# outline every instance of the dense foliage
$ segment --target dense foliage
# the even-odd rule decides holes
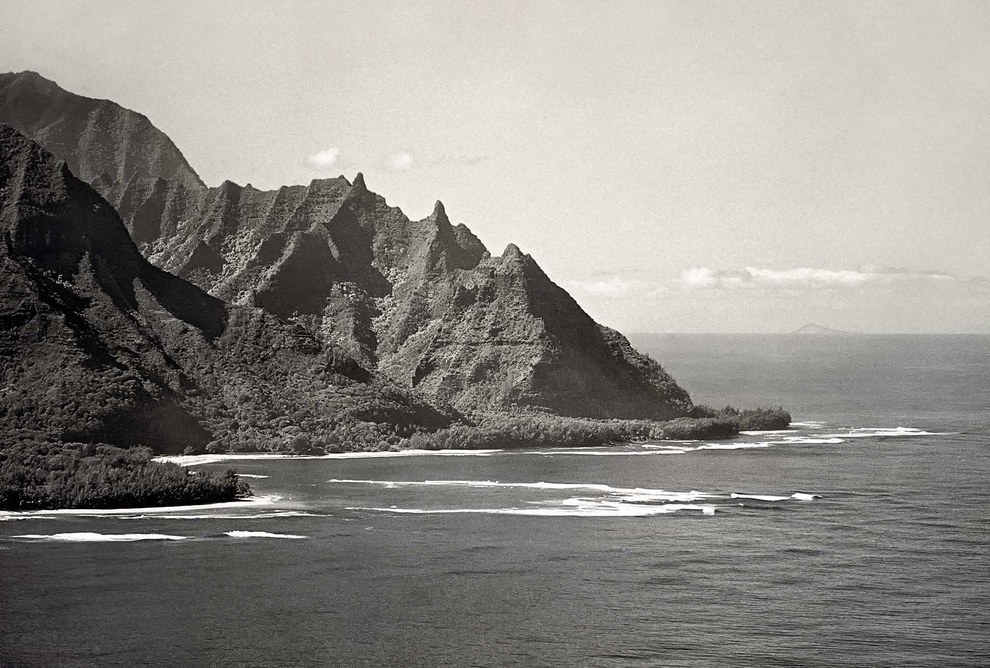
[[[53,444],[34,441],[25,441],[0,450],[0,510],[19,510],[69,508],[119,508],[198,504],[233,500],[250,493],[249,487],[231,469],[220,472],[193,472],[177,465],[151,461],[152,452],[149,448],[122,449],[106,445],[80,444]]]
[[[616,442],[647,439],[688,440],[730,438],[742,431],[784,429],[790,424],[791,416],[781,408],[739,410],[730,406],[716,410],[699,405],[690,416],[662,422],[645,420],[596,420],[535,413],[483,415],[472,425],[457,425],[430,433],[420,432],[399,441],[398,447],[424,449],[473,449],[539,447],[594,447]]]

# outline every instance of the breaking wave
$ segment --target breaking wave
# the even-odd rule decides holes
[[[647,505],[617,501],[597,500],[581,498],[572,498],[557,502],[540,502],[529,507],[432,509],[387,507],[349,507],[348,510],[403,514],[475,514],[547,517],[643,517],[673,513],[679,511],[698,511],[705,515],[714,515],[716,511],[715,506],[709,505],[685,504],[675,503],[659,505]]]
[[[763,495],[747,494],[733,493],[729,496],[734,499],[748,499],[771,502],[782,501],[786,500],[791,497],[785,496]]]
[[[33,519],[56,518],[64,516],[94,517],[105,518],[118,516],[123,517],[127,516],[162,517],[170,516],[175,513],[186,513],[198,511],[207,511],[216,509],[247,508],[270,505],[278,501],[283,497],[276,495],[267,495],[252,497],[236,501],[194,505],[107,509],[67,509],[24,511],[0,511],[0,521],[27,519]]]
[[[309,536],[276,533],[260,531],[234,530],[226,532],[224,535],[235,538],[264,538],[287,539],[305,539]]]
[[[893,437],[901,437],[955,435],[959,432],[931,432],[917,428],[903,427],[883,427],[851,428],[847,431],[838,433],[826,434],[821,436],[825,438],[839,438],[843,439],[852,438]]]
[[[147,519],[166,520],[240,520],[275,519],[301,517],[329,517],[329,515],[299,511],[277,511],[269,513],[245,514],[205,514],[179,515],[175,514],[118,516],[117,518],[123,520],[143,520]],[[97,517],[114,517],[112,516],[93,516]]]
[[[11,536],[15,538],[42,541],[67,542],[125,542],[148,541],[172,541],[185,540],[187,536],[178,536],[165,534],[149,533],[117,534],[104,534],[92,532],[69,532],[71,533],[41,534],[28,534]]]
[[[687,492],[671,492],[658,489],[636,488],[624,488],[595,483],[515,482],[486,481],[478,480],[446,480],[398,481],[352,479],[331,479],[326,482],[337,484],[364,484],[391,487],[418,486],[453,486],[483,488],[523,488],[549,490],[597,491],[612,495],[635,497],[645,499],[667,501],[692,501],[710,497],[715,495],[694,490]]]

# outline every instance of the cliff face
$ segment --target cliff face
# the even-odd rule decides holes
[[[70,170],[84,181],[91,182],[101,177],[114,181],[127,181],[133,177],[163,177],[192,188],[204,188],[202,181],[169,138],[154,126],[146,117],[107,100],[99,100],[71,94],[33,71],[0,74],[0,122],[16,128],[68,163]]]
[[[386,422],[390,425],[438,427],[451,420],[388,382],[374,377],[340,350],[323,343],[305,331],[256,308],[230,306],[188,282],[155,267],[142,257],[111,205],[71,174],[68,166],[9,126],[0,125],[0,383],[0,432],[10,437],[24,431],[52,438],[96,440],[127,445],[145,443],[168,453],[218,440],[226,447],[249,441],[283,445],[299,433],[321,433],[345,421]]]
[[[138,179],[105,187],[105,194],[117,207],[139,245],[152,262],[191,281],[217,297],[234,303],[258,306],[283,319],[292,320],[437,405],[449,405],[462,412],[523,407],[547,409],[560,414],[605,417],[667,418],[682,414],[691,406],[688,395],[654,362],[636,352],[620,334],[597,325],[566,292],[553,283],[533,259],[511,244],[500,257],[494,257],[464,225],[453,225],[439,201],[431,216],[414,222],[367,188],[360,173],[353,184],[342,177],[265,192],[227,182],[215,189],[192,189],[161,179]]]
[[[691,399],[656,362],[636,352],[621,334],[596,324],[565,291],[554,284],[532,258],[511,245],[495,258],[464,225],[453,225],[439,201],[431,216],[414,222],[367,188],[360,173],[351,184],[344,176],[266,192],[229,182],[205,189],[183,159],[171,173],[152,160],[131,159],[110,137],[111,152],[99,152],[101,170],[83,168],[94,160],[85,142],[72,140],[68,129],[60,147],[79,158],[80,172],[116,209],[140,252],[153,264],[193,284],[218,300],[246,308],[258,307],[275,318],[286,321],[370,374],[377,374],[435,406],[467,413],[525,407],[590,417],[669,418],[688,412]],[[89,128],[78,119],[93,101],[71,95],[35,75],[0,75],[1,117],[16,108],[19,124],[41,143],[49,140],[49,125],[31,116],[56,114],[64,128]],[[155,129],[133,138],[139,157],[152,155],[164,136]],[[60,105],[22,102],[25,95],[30,101],[69,97]],[[57,89],[41,95],[30,86]]]

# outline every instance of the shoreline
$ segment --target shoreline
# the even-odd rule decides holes
[[[334,453],[319,455],[299,455],[274,452],[262,453],[256,452],[207,454],[199,455],[165,455],[153,457],[152,461],[163,463],[172,463],[181,466],[192,466],[235,461],[286,459],[293,460],[317,460],[409,457],[418,456],[488,456],[507,451],[503,449],[462,449],[458,450],[450,449],[435,450],[415,449],[394,451],[389,450],[377,451],[357,451]]]
[[[188,512],[216,509],[263,507],[273,505],[284,498],[278,495],[265,495],[245,498],[232,501],[178,506],[160,506],[121,508],[73,508],[0,511],[0,522],[21,519],[39,519],[49,517],[94,516],[118,515],[122,516]]]

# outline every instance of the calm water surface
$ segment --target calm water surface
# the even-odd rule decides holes
[[[240,507],[84,515],[3,515],[0,524],[0,663],[7,665],[595,665],[914,666],[990,665],[990,337],[726,337],[642,336],[634,342],[660,359],[700,404],[783,404],[799,421],[789,432],[746,434],[733,441],[709,444],[662,442],[606,449],[419,456],[367,459],[253,460],[200,464],[200,468],[232,466],[249,475],[261,502]]]

